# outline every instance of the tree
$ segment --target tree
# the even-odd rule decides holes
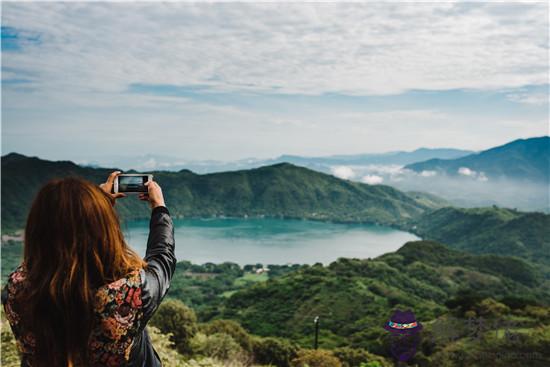
[[[253,350],[255,361],[261,364],[273,365],[279,367],[289,367],[292,359],[296,357],[298,348],[291,342],[285,339],[270,337],[265,338],[258,338],[253,340]]]
[[[504,315],[510,313],[510,308],[504,304],[497,301],[491,298],[486,298],[479,303],[476,310],[477,314],[484,317],[491,317],[500,318]]]
[[[376,366],[390,366],[390,363],[386,361],[383,357],[375,355],[371,353],[364,349],[358,348],[342,347],[334,350],[333,352],[335,356],[339,359],[344,367]]]
[[[219,319],[210,322],[206,324],[202,324],[200,327],[201,331],[207,335],[212,335],[218,333],[223,333],[231,336],[245,351],[250,352],[252,351],[252,340],[250,336],[244,328],[238,323],[234,321],[230,320],[223,320]]]
[[[297,357],[292,360],[291,367],[342,367],[342,363],[340,361],[331,351],[320,349],[302,349],[297,352]]]
[[[240,345],[229,335],[224,333],[217,333],[210,335],[206,335],[199,332],[191,341],[194,352],[201,355],[214,358],[218,360],[235,362],[240,361],[250,361],[250,355],[242,349]]]
[[[162,333],[172,334],[171,340],[173,341],[178,351],[184,355],[188,355],[192,352],[190,344],[190,340],[197,333],[197,322],[195,312],[180,301],[170,299],[163,302],[158,309],[151,320],[151,325],[155,326],[160,329]]]
[[[152,342],[164,366],[179,367],[185,367],[189,366],[185,362],[184,357],[176,351],[173,347],[173,343],[170,339],[170,335],[162,334],[158,328],[152,326],[148,326],[147,328]]]

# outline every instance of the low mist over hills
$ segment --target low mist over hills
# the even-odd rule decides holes
[[[296,155],[284,155],[271,159],[260,159],[252,158],[226,162],[209,160],[203,161],[191,161],[175,157],[148,155],[140,157],[109,157],[100,159],[95,162],[85,162],[89,167],[112,166],[145,170],[167,170],[174,171],[185,169],[198,173],[204,173],[248,169],[285,162],[297,165],[345,179],[371,184],[386,184],[403,191],[422,191],[444,197],[455,205],[470,207],[494,205],[517,208],[523,210],[533,210],[550,211],[549,192],[550,138],[546,136],[518,140],[496,147],[479,152],[458,149],[442,148],[422,148],[409,152],[403,151],[373,154],[338,155],[319,157],[308,157]]]
[[[501,146],[455,159],[433,159],[404,166],[416,172],[431,171],[452,176],[476,176],[480,178],[489,180],[506,178],[520,181],[548,183],[550,175],[550,137],[547,136],[529,139],[520,139]]]

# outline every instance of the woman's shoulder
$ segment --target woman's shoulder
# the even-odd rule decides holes
[[[142,306],[141,297],[141,292],[143,281],[141,268],[130,272],[123,277],[99,287],[96,292],[95,309],[96,312],[102,313],[107,309],[116,308],[123,305],[128,306],[133,309],[138,309]]]
[[[26,273],[26,269],[24,263],[21,263],[10,273],[8,277],[8,281],[14,282],[16,283],[21,281],[24,280]]]
[[[26,278],[26,271],[23,263],[16,267],[9,275],[8,274],[6,285],[6,289],[10,291],[14,291],[18,289],[23,285]]]
[[[116,280],[103,285],[98,289],[118,289],[125,286],[135,287],[141,285],[141,269],[136,269],[129,272],[123,277]]]

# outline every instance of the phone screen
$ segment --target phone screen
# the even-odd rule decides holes
[[[130,176],[118,175],[118,192],[147,192],[148,190],[144,184],[149,180],[147,175],[134,176]]]

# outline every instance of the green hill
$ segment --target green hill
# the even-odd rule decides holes
[[[313,332],[313,317],[321,316],[323,347],[333,347],[344,345],[366,348],[371,352],[384,354],[379,340],[384,331],[382,327],[392,309],[413,309],[418,319],[431,320],[448,312],[447,304],[464,292],[475,294],[480,299],[487,297],[503,300],[519,296],[530,300],[534,299],[547,306],[550,302],[550,292],[546,289],[541,275],[534,267],[519,259],[493,255],[477,256],[454,250],[435,242],[419,241],[407,243],[396,252],[387,254],[374,259],[340,259],[325,267],[320,264],[298,270],[236,292],[227,300],[223,312],[223,317],[236,319],[252,332],[261,335],[274,335],[291,338],[305,345],[311,345]]]
[[[419,199],[388,186],[357,183],[286,163],[282,163],[255,169],[199,175],[187,170],[176,172],[152,172],[161,186],[174,217],[249,216],[266,216],[354,222],[370,222],[391,225],[397,225],[428,210],[437,205],[437,201],[416,195]],[[54,162],[12,153],[2,157],[2,229],[13,229],[22,228],[32,200],[41,185],[53,178],[71,176],[80,176],[97,183],[102,183],[113,169],[82,167],[68,161]],[[147,206],[135,198],[130,197],[118,201],[117,208],[124,219],[148,218]]]
[[[466,209],[446,207],[425,214],[412,221],[411,231],[425,239],[440,241],[458,249],[474,253],[504,254],[510,256],[516,256],[550,266],[550,215],[536,212],[521,212],[514,210],[494,207]]]
[[[550,137],[546,136],[528,139],[521,139],[490,149],[455,159],[433,159],[408,165],[404,167],[417,172],[428,171],[435,171],[452,176],[459,176],[459,169],[464,167],[477,172],[483,172],[489,179],[496,178],[508,178],[528,182],[539,182],[548,184],[550,177]]]

